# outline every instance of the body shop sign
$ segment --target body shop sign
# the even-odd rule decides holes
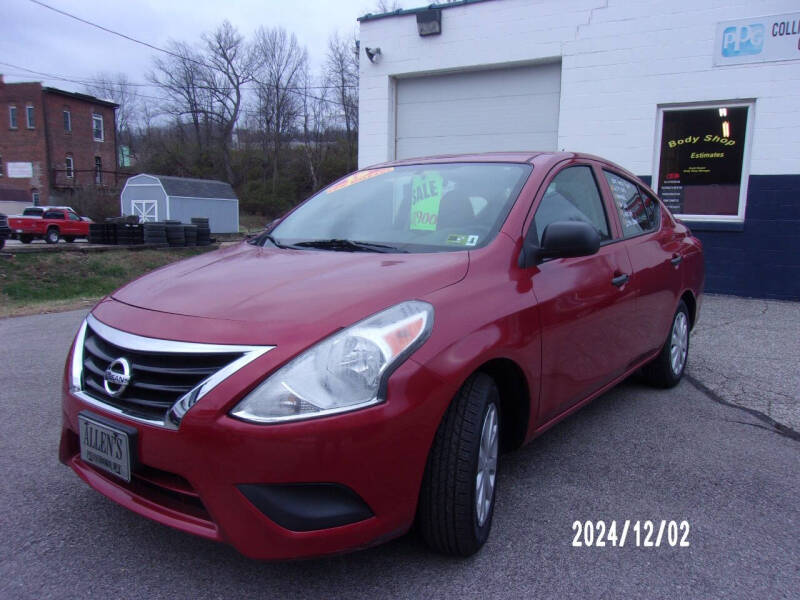
[[[717,23],[713,66],[788,60],[800,60],[800,12],[787,14],[753,18]]]
[[[743,106],[689,109],[665,110],[663,116],[658,185],[659,195],[671,211],[676,214],[705,215],[737,215],[738,209],[748,108]]]

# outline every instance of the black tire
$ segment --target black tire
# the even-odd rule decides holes
[[[484,373],[476,373],[465,382],[453,400],[438,428],[427,462],[421,490],[417,518],[421,534],[430,547],[440,553],[466,557],[478,551],[489,537],[495,501],[496,469],[488,504],[482,524],[478,516],[476,492],[482,429],[492,410],[496,419],[494,454],[496,460],[500,434],[500,410],[499,393],[493,379]]]
[[[55,227],[50,227],[47,231],[45,235],[45,240],[47,244],[57,244],[59,240],[60,236],[59,230]]]
[[[685,303],[681,299],[674,315],[667,338],[658,356],[652,361],[643,367],[642,373],[646,382],[653,386],[661,388],[670,388],[675,386],[680,382],[688,362],[690,321],[688,309]],[[680,360],[674,361],[673,352],[682,356]]]
[[[33,236],[29,234],[21,234],[19,237],[20,241],[24,244],[29,244],[33,241]]]
[[[0,238],[0,250],[2,250],[4,248],[6,240],[4,239],[6,238]]]
[[[74,236],[64,236],[64,238],[65,242],[69,243],[73,243],[75,241],[76,237]]]

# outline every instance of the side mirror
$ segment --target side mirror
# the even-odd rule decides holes
[[[580,221],[557,221],[548,225],[543,232],[541,246],[536,245],[535,241],[529,237],[525,239],[517,264],[522,268],[528,268],[541,263],[544,259],[577,257],[592,255],[598,251],[600,243],[600,236],[596,229],[587,223]]]

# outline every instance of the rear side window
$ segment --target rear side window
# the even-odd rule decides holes
[[[43,214],[43,218],[48,219],[64,219],[64,213],[60,211],[47,211]]]
[[[598,232],[602,241],[610,240],[609,227],[601,196],[591,168],[587,166],[572,166],[564,169],[551,181],[536,212],[534,219],[534,225],[540,243],[545,229],[550,223],[558,221],[581,221],[592,225]]]
[[[647,194],[643,193],[637,185],[622,177],[608,171],[603,171],[613,195],[616,208],[622,225],[624,238],[631,237],[656,230],[659,225],[660,211],[658,202]]]

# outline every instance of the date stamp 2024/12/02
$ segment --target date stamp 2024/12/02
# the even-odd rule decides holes
[[[690,526],[687,520],[677,521],[625,520],[618,523],[615,519],[607,523],[603,520],[593,521],[583,521],[575,520],[572,525],[572,529],[575,534],[572,541],[572,547],[621,547],[630,546],[647,548],[672,547],[689,547]]]

